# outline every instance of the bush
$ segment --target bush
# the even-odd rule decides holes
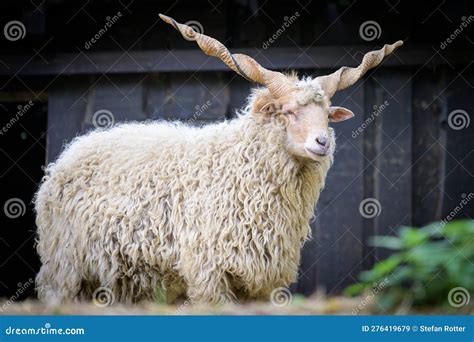
[[[396,251],[390,257],[375,264],[372,269],[361,273],[360,278],[361,282],[350,286],[345,291],[346,295],[358,295],[364,292],[370,291],[378,293],[377,307],[384,310],[401,305],[410,305],[416,307],[445,307],[449,305],[448,295],[453,288],[463,287],[461,297],[452,298],[454,293],[451,293],[451,302],[459,303],[462,299],[466,304],[470,295],[474,290],[474,221],[438,222],[422,228],[402,227],[399,231],[398,236],[377,236],[372,238],[371,244],[377,247],[387,248]]]

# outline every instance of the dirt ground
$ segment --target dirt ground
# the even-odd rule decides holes
[[[38,301],[9,302],[5,301],[0,302],[0,315],[321,315],[338,314],[345,315],[370,313],[370,306],[360,307],[361,298],[351,298],[337,297],[326,299],[294,297],[290,303],[279,303],[275,304],[259,302],[239,304],[205,305],[195,305],[187,302],[177,306],[152,303],[146,303],[132,306],[117,304],[106,305],[99,303],[71,303],[58,306],[46,307]]]
[[[294,295],[290,302],[272,304],[260,302],[241,304],[204,305],[195,305],[188,302],[177,306],[154,303],[148,303],[133,305],[124,305],[113,303],[106,305],[102,303],[71,303],[58,306],[48,307],[35,300],[20,301],[16,302],[0,301],[0,315],[368,315],[375,314],[379,315],[406,314],[439,315],[437,314],[466,315],[473,314],[472,308],[458,309],[454,310],[449,308],[427,308],[414,310],[408,307],[401,307],[391,311],[382,311],[375,309],[373,301],[367,301],[367,297],[357,297],[353,298],[341,297],[324,298],[315,296],[310,298],[306,298]]]

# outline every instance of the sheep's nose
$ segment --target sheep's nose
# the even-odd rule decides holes
[[[316,137],[316,142],[322,147],[326,147],[327,143],[328,143],[328,139],[326,134],[321,134]]]

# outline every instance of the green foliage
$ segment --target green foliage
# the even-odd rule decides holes
[[[391,249],[395,253],[386,259],[375,264],[373,268],[360,274],[360,283],[349,286],[345,291],[346,295],[354,296],[371,291],[378,294],[378,305],[380,309],[392,308],[403,303],[418,307],[438,307],[448,305],[448,294],[451,289],[457,287],[462,287],[466,289],[472,294],[474,293],[474,221],[455,221],[444,224],[440,222],[422,228],[402,227],[399,231],[398,236],[377,236],[372,238],[371,245]]]

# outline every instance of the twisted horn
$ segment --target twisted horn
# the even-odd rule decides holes
[[[383,48],[379,50],[369,52],[365,54],[361,63],[358,67],[354,68],[348,67],[342,67],[333,73],[329,75],[317,77],[316,79],[324,90],[327,96],[330,98],[335,94],[335,92],[346,88],[352,85],[360,79],[369,70],[379,65],[385,57],[392,53],[397,48],[403,44],[403,41],[399,40],[393,44],[385,44]]]
[[[180,32],[185,39],[190,40],[195,40],[203,52],[207,55],[219,58],[234,71],[246,79],[266,86],[275,98],[278,98],[288,94],[292,88],[292,84],[284,74],[277,72],[265,69],[257,62],[252,58],[246,55],[240,54],[231,54],[227,48],[222,43],[215,39],[206,35],[197,32],[191,27],[187,25],[178,23],[172,18],[159,13],[160,18],[167,23],[171,25]]]

